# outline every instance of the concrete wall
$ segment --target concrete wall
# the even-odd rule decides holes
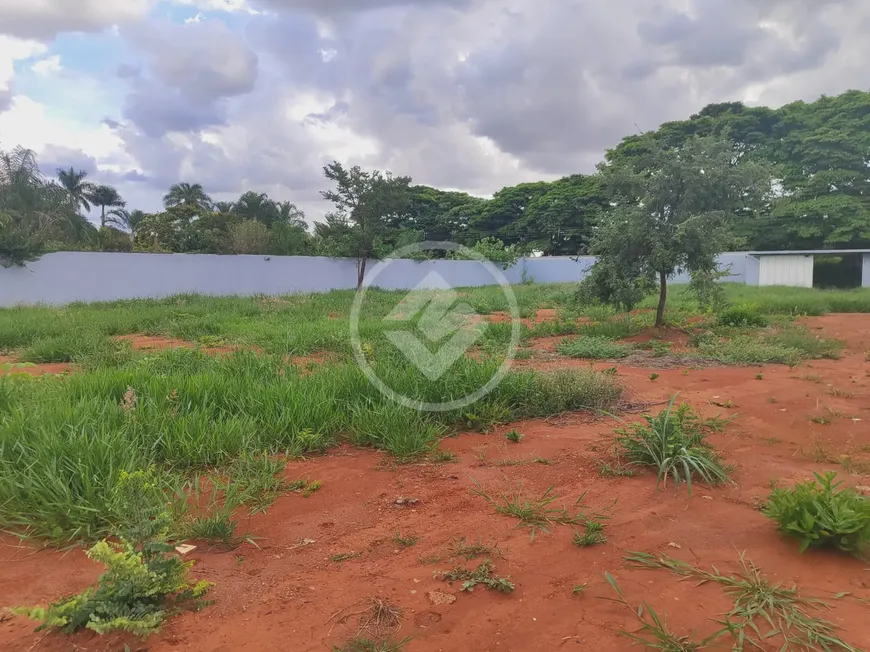
[[[870,287],[870,254],[863,254],[862,271],[862,287]]]
[[[78,252],[51,253],[27,266],[0,270],[0,306],[41,303],[62,304],[78,301],[90,302],[132,298],[153,298],[185,293],[220,295],[280,294],[356,288],[356,266],[354,260],[311,257],[224,256],[196,254],[145,254]],[[494,284],[494,278],[476,261],[430,261],[394,260],[373,278],[373,285],[389,289],[410,289],[422,283],[466,287]],[[584,277],[595,258],[548,257],[524,259],[503,273],[510,283],[520,283],[526,278],[539,283],[576,282]],[[731,266],[731,282],[745,282],[747,254],[737,253],[720,256],[720,265]],[[675,283],[686,282],[688,278],[684,275],[673,278]],[[379,263],[372,261],[370,271],[376,272]]]

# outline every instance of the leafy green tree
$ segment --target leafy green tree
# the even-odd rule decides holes
[[[378,256],[388,230],[387,225],[406,212],[410,202],[410,177],[394,177],[390,172],[382,173],[376,170],[372,172],[363,171],[359,166],[346,169],[336,161],[323,168],[326,178],[335,184],[335,189],[321,192],[321,196],[335,204],[335,212],[320,231],[321,241],[326,233],[337,236],[334,245],[343,255],[355,258],[357,263],[358,288],[362,287],[368,259]]]
[[[259,193],[252,191],[247,191],[234,204],[234,212],[240,216],[243,220],[251,220],[260,222],[268,227],[277,219],[277,211],[275,202],[270,199],[266,193]]]
[[[201,184],[192,184],[184,182],[173,185],[163,199],[164,207],[167,209],[183,206],[197,209],[202,212],[211,210],[212,200],[206,192]]]
[[[738,212],[745,212],[765,203],[771,190],[771,169],[766,165],[734,158],[732,142],[712,137],[692,137],[676,148],[670,148],[655,140],[645,143],[646,153],[609,166],[602,166],[606,186],[612,193],[613,208],[601,220],[589,250],[599,258],[581,284],[580,296],[620,304],[629,309],[658,286],[659,299],[655,325],[660,328],[664,323],[668,278],[680,271],[689,272],[696,289],[708,295],[718,274],[716,256],[731,246],[734,240],[730,222]]]
[[[313,239],[304,227],[297,224],[295,220],[288,222],[282,221],[276,222],[269,231],[269,240],[267,252],[269,255],[282,256],[295,256],[314,255],[315,251]]]
[[[87,198],[89,202],[95,206],[100,207],[101,211],[101,228],[106,226],[106,208],[123,208],[127,204],[114,187],[106,185],[95,185],[88,192]]]
[[[24,264],[37,259],[45,252],[47,241],[62,231],[64,227],[75,215],[65,189],[59,185],[46,180],[40,171],[34,152],[20,147],[10,151],[0,151],[0,266],[5,267]]]
[[[308,225],[305,218],[305,213],[293,203],[288,201],[275,202],[275,224],[281,223],[299,228],[307,231]]]
[[[261,254],[266,252],[269,242],[269,231],[266,226],[262,222],[255,220],[248,219],[233,225],[229,228],[228,239],[230,253],[237,254]]]
[[[134,239],[136,232],[142,223],[147,214],[142,211],[137,209],[130,212],[124,208],[116,208],[107,212],[106,222],[107,224],[129,232]]]
[[[89,212],[91,207],[90,205],[89,196],[94,186],[90,182],[86,181],[87,172],[83,171],[78,171],[71,167],[68,169],[57,169],[57,175],[59,183],[68,192],[73,208],[74,212],[84,211]]]

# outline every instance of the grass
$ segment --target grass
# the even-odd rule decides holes
[[[486,493],[479,484],[475,482],[476,487],[472,493],[486,499],[495,509],[498,513],[518,519],[520,523],[519,527],[528,527],[531,532],[530,537],[533,541],[537,532],[549,532],[549,528],[555,525],[585,525],[590,519],[582,505],[585,493],[575,502],[573,507],[580,510],[573,513],[565,508],[551,506],[561,497],[554,493],[554,487],[549,487],[539,498],[529,497],[524,493],[522,483],[516,488],[495,498]],[[606,517],[601,514],[596,514],[593,518],[600,519]]]
[[[471,542],[464,537],[452,541],[450,547],[450,552],[451,556],[464,558],[468,561],[475,559],[486,557],[498,557],[503,558],[503,555],[497,544],[488,544],[480,540]]]
[[[168,499],[177,500],[191,493],[193,480],[210,470],[250,494],[253,502],[263,508],[287,489],[280,479],[278,457],[318,454],[347,437],[353,444],[381,449],[401,461],[419,460],[434,452],[441,437],[460,428],[466,410],[426,414],[396,404],[379,393],[353,362],[325,364],[309,372],[285,363],[281,358],[242,351],[214,358],[195,350],[180,349],[135,356],[124,364],[81,372],[67,377],[0,377],[0,527],[26,535],[64,542],[78,539],[95,540],[109,534],[121,516],[108,498],[120,472],[157,466]],[[501,414],[511,420],[558,414],[571,410],[606,409],[620,399],[622,389],[617,379],[585,369],[543,373],[521,371],[508,373],[492,393],[470,407],[483,415]],[[485,384],[498,365],[490,361],[459,360],[440,380],[426,383],[414,366],[390,356],[379,361],[379,373],[391,384],[430,401],[464,394]],[[309,494],[319,486],[314,483],[297,489]]]
[[[338,563],[359,557],[363,554],[360,552],[349,552],[347,553],[339,553],[331,555],[329,559],[333,562]]]
[[[687,563],[667,556],[635,552],[627,555],[626,560],[632,567],[650,569],[667,569],[682,577],[695,579],[700,583],[718,583],[733,601],[733,608],[723,615],[721,622],[725,628],[715,635],[719,636],[727,632],[735,638],[734,650],[742,650],[747,648],[764,649],[772,640],[779,639],[783,642],[781,650],[801,649],[860,652],[858,648],[851,646],[838,637],[834,623],[816,616],[814,612],[830,609],[830,605],[822,600],[803,596],[795,585],[789,587],[770,581],[744,554],[740,555],[741,573],[734,575],[724,575],[714,566],[710,572],[694,567]],[[848,593],[836,594],[835,599],[845,597]]]
[[[510,442],[515,443],[519,443],[524,437],[524,435],[516,430],[517,429],[512,429],[505,434],[505,439]]]
[[[499,577],[495,574],[496,570],[490,559],[484,559],[473,570],[464,565],[457,565],[448,571],[435,571],[434,577],[450,582],[462,582],[461,591],[473,592],[476,586],[481,585],[505,593],[511,593],[515,588],[509,576]]]
[[[605,579],[617,595],[617,598],[604,598],[625,605],[636,617],[640,623],[640,628],[634,632],[620,631],[620,634],[631,640],[635,644],[643,645],[646,649],[657,650],[664,652],[693,652],[702,648],[722,635],[722,629],[701,641],[695,641],[694,634],[681,636],[673,633],[669,630],[665,619],[661,616],[646,602],[641,603],[636,609],[625,598],[619,585],[609,572],[605,572]]]
[[[603,530],[603,523],[599,520],[586,520],[584,533],[575,532],[573,542],[579,547],[589,547],[606,543],[607,539]]]
[[[417,535],[412,534],[404,535],[406,536],[401,535],[399,531],[396,531],[393,537],[393,541],[398,545],[404,548],[412,547],[417,543],[418,539]]]
[[[633,347],[602,336],[585,336],[574,339],[564,340],[558,345],[557,350],[560,354],[570,357],[585,359],[613,359],[625,357],[632,351]]]
[[[373,640],[365,637],[357,636],[341,645],[332,647],[333,652],[400,652],[411,641],[411,637],[407,637],[399,641],[394,641],[390,639],[385,639]]]
[[[617,446],[620,453],[630,464],[656,469],[658,484],[666,484],[670,476],[675,483],[686,482],[690,496],[693,478],[701,480],[710,486],[729,482],[728,469],[721,464],[715,451],[706,441],[708,430],[721,428],[723,424],[720,419],[704,422],[691,407],[685,404],[675,407],[676,395],[657,416],[645,415],[643,423],[630,424],[625,428],[617,429]]]

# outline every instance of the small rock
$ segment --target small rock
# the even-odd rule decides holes
[[[179,554],[184,555],[189,553],[196,549],[196,545],[187,544],[183,544],[175,547],[175,549]]]
[[[713,498],[712,496],[704,495],[701,497],[706,500],[713,500]]]
[[[400,506],[404,506],[415,505],[419,503],[419,499],[413,498],[398,497],[394,502],[394,505]]]
[[[674,542],[671,542],[667,544],[667,547],[672,548],[681,549],[681,546],[678,544]]]

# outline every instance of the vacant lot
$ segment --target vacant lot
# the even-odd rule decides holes
[[[495,391],[476,404],[441,413],[420,413],[383,398],[356,366],[347,330],[353,294],[234,299],[175,297],[167,300],[0,310],[0,528],[0,590],[3,606],[46,604],[94,584],[102,569],[81,548],[115,533],[127,517],[111,497],[122,471],[152,468],[172,513],[171,540],[195,544],[193,575],[213,582],[210,607],[173,616],[145,642],[128,635],[34,633],[31,620],[0,614],[0,650],[299,650],[492,650],[627,650],[640,625],[636,607],[645,602],[665,623],[659,629],[700,642],[729,623],[763,649],[781,649],[784,631],[795,649],[860,650],[870,638],[870,563],[832,550],[801,552],[762,511],[772,489],[813,479],[813,472],[836,471],[843,485],[870,494],[870,293],[728,287],[731,308],[705,313],[679,292],[669,307],[669,327],[654,332],[646,307],[626,316],[601,307],[576,307],[570,286],[517,286],[523,328],[516,364]],[[497,288],[459,292],[486,327],[470,353],[436,381],[426,379],[394,350],[383,321],[403,295],[373,292],[359,323],[362,353],[383,379],[423,402],[458,397],[484,384],[502,363],[511,335],[506,303]],[[727,482],[657,483],[656,471],[627,460],[630,424],[685,403]],[[773,623],[747,617],[747,596],[778,598]],[[729,650],[736,640],[727,632],[704,647]],[[372,647],[346,646],[352,639],[370,639]],[[755,570],[781,589],[764,587]]]

